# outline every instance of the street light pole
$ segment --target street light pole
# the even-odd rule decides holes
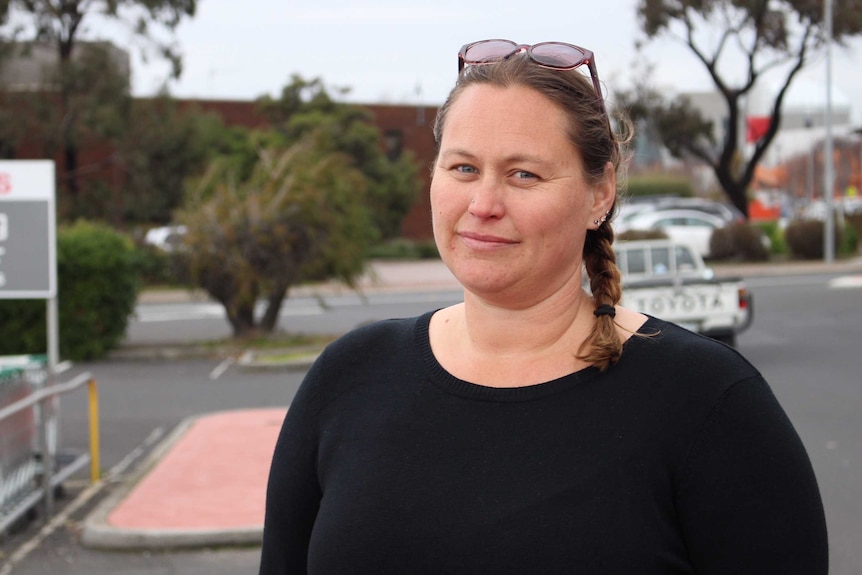
[[[825,124],[826,132],[824,150],[824,199],[826,207],[824,238],[824,259],[827,263],[834,261],[834,238],[835,234],[834,209],[834,165],[832,131],[832,62],[831,51],[833,31],[833,23],[832,0],[825,0],[824,7],[825,40],[826,54],[826,91]]]
[[[803,205],[808,206],[814,201],[814,190],[815,178],[814,174],[815,168],[815,157],[816,147],[812,134],[813,120],[810,116],[805,119],[804,123],[809,139],[809,150],[807,155],[806,184],[804,197],[805,201]]]

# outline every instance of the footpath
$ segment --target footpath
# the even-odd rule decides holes
[[[140,473],[118,488],[87,517],[81,534],[83,545],[96,548],[117,549],[199,548],[221,545],[251,545],[260,543],[266,483],[271,456],[285,411],[281,409],[257,409],[205,414],[183,422],[152,454]],[[457,281],[439,261],[395,262],[374,262],[368,273],[360,279],[358,286],[364,293],[459,288]],[[789,276],[819,273],[833,273],[862,279],[862,258],[832,262],[799,262],[713,266],[717,276],[757,277],[783,275]],[[202,295],[181,291],[143,293],[141,303],[162,303],[187,299],[201,299]],[[350,291],[346,286],[334,282],[296,288],[291,295],[337,293]]]

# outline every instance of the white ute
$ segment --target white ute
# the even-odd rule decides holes
[[[736,345],[736,335],[750,326],[753,318],[752,299],[742,280],[738,278],[715,278],[712,270],[705,265],[700,255],[688,245],[665,240],[616,241],[614,247],[623,282],[622,306],[669,321],[732,346]]]

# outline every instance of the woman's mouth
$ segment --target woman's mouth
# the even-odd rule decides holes
[[[483,250],[504,248],[518,243],[517,241],[507,238],[490,234],[479,233],[477,232],[462,231],[457,233],[464,244],[473,249],[485,249]]]

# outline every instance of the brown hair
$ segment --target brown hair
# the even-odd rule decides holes
[[[591,81],[578,71],[564,71],[544,68],[531,62],[525,55],[519,54],[492,65],[476,65],[465,68],[436,117],[433,130],[438,150],[449,110],[465,89],[474,84],[488,84],[500,87],[524,86],[542,94],[563,111],[568,123],[567,136],[581,156],[587,182],[596,185],[607,179],[606,166],[610,162],[618,176],[618,182],[622,182],[625,168],[624,147],[631,139],[631,122],[620,115],[619,122],[624,129],[624,135],[613,134]],[[616,213],[616,199],[606,220],[595,230],[588,230],[583,250],[583,259],[596,306],[618,304],[622,295],[620,274],[612,247],[614,235],[610,222]],[[597,318],[593,329],[578,351],[578,357],[604,370],[621,356],[622,344],[612,316],[602,315]]]

